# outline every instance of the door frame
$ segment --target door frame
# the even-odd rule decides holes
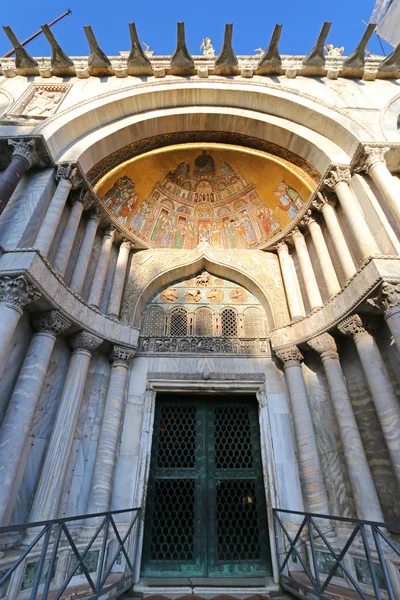
[[[139,582],[141,568],[148,483],[150,473],[151,451],[153,435],[156,397],[157,393],[168,392],[185,393],[190,392],[202,394],[219,394],[223,393],[231,395],[254,394],[258,402],[258,408],[262,470],[267,510],[267,516],[273,579],[275,583],[279,583],[279,576],[274,534],[272,508],[278,506],[278,498],[274,454],[269,417],[261,419],[261,414],[268,410],[264,375],[256,373],[259,378],[242,380],[229,378],[217,380],[181,379],[172,379],[170,373],[168,378],[161,379],[159,374],[156,379],[148,378],[144,406],[144,415],[141,435],[137,485],[135,495],[135,505],[142,507],[141,518],[138,534],[138,548],[135,575],[135,582]]]

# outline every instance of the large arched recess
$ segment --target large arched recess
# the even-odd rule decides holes
[[[332,105],[320,102],[305,94],[273,83],[209,80],[174,80],[137,84],[103,94],[74,105],[37,126],[33,132],[44,136],[53,158],[58,162],[79,162],[84,172],[113,152],[134,141],[169,132],[201,130],[225,131],[243,133],[274,143],[297,154],[323,174],[331,162],[348,164],[362,139],[372,140],[373,136],[363,124],[345,115]]]

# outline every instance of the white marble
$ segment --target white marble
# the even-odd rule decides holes
[[[9,347],[15,331],[22,314],[21,309],[0,302],[0,377],[7,363],[7,358],[9,351]]]
[[[305,316],[304,307],[302,303],[298,283],[296,280],[297,277],[289,254],[289,250],[287,244],[282,242],[278,246],[278,254],[285,290],[291,318],[294,321]]]
[[[304,237],[300,231],[296,229],[292,236],[293,238],[303,278],[309,303],[311,310],[315,310],[316,308],[320,308],[323,304],[322,298],[320,292],[311,261],[309,255],[307,247],[305,242]]]
[[[91,253],[98,226],[100,220],[100,216],[98,213],[94,213],[89,216],[81,244],[79,250],[78,256],[74,266],[71,279],[68,286],[81,294],[83,287],[90,259],[91,259]]]
[[[121,304],[125,281],[130,251],[132,247],[131,242],[124,241],[121,245],[119,251],[118,258],[115,270],[112,288],[112,292],[108,303],[107,314],[113,317],[119,318]]]
[[[113,231],[108,229],[104,234],[101,249],[97,263],[96,268],[92,282],[88,300],[89,304],[99,308],[103,292],[103,288],[111,253],[114,235]]]
[[[35,241],[34,245],[46,258],[50,249],[63,211],[72,185],[70,181],[66,179],[61,179],[58,183],[56,190],[53,196]]]
[[[76,200],[73,205],[58,248],[53,264],[54,268],[63,276],[65,275],[67,269],[70,256],[81,217],[83,210],[83,203],[77,200]]]
[[[308,226],[320,266],[320,270],[328,292],[329,297],[333,296],[340,292],[341,288],[323,235],[320,225],[313,218],[309,218],[308,222]]]

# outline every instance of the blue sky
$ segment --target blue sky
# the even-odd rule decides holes
[[[138,2],[126,0],[21,0],[3,1],[0,16],[1,25],[11,25],[20,41],[38,30],[41,24],[51,21],[68,8],[72,9],[72,14],[54,26],[54,33],[65,51],[71,55],[88,55],[88,48],[82,25],[91,25],[103,51],[110,56],[129,48],[128,22],[135,21],[140,39],[148,44],[156,54],[170,54],[174,51],[176,40],[176,21],[184,21],[189,51],[193,54],[199,53],[199,47],[203,37],[210,36],[218,53],[222,43],[225,23],[234,23],[233,39],[235,52],[239,54],[253,54],[254,48],[267,47],[275,23],[283,23],[280,47],[281,54],[306,54],[314,44],[323,22],[329,20],[333,23],[328,40],[336,46],[345,46],[345,54],[349,54],[358,42],[365,28],[362,21],[369,21],[375,0],[279,0],[275,2],[268,0],[196,0],[155,0]],[[42,35],[28,46],[29,52],[35,56],[49,55],[49,46]],[[0,35],[0,56],[10,49],[10,45],[2,29]],[[379,43],[375,35],[369,45],[369,51],[382,54]],[[391,47],[383,42],[386,55],[391,52]]]

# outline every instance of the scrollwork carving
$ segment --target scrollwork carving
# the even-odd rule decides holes
[[[55,310],[51,310],[42,312],[34,313],[32,317],[32,321],[33,325],[37,332],[42,333],[49,333],[56,336],[64,332],[71,326],[71,322],[63,315],[59,311]]]
[[[29,164],[29,168],[35,167],[40,167],[44,166],[44,162],[38,153],[35,139],[29,139],[29,140],[18,138],[10,138],[8,141],[8,145],[14,148],[13,149],[12,156],[19,156],[27,160]]]
[[[337,166],[331,170],[328,177],[324,180],[324,184],[329,188],[334,189],[339,183],[344,182],[349,184],[351,180],[351,173],[349,167],[343,167]]]
[[[293,345],[294,346],[289,346],[285,348],[274,349],[275,354],[284,365],[285,368],[292,366],[299,366],[301,361],[303,360],[303,357],[297,346]]]
[[[374,335],[376,331],[377,327],[377,322],[371,319],[362,318],[356,314],[346,318],[337,325],[340,332],[344,335],[351,337],[355,340],[360,337],[367,335]]]
[[[364,146],[365,158],[365,167],[368,172],[376,163],[384,163],[386,166],[385,158],[385,154],[391,149],[388,147],[378,147]]]
[[[26,305],[38,299],[41,294],[33,284],[23,275],[2,275],[0,278],[0,302],[1,302],[19,310],[21,310]]]
[[[324,333],[308,341],[307,343],[310,347],[321,355],[322,360],[329,358],[334,359],[338,359],[337,347],[334,338],[330,334]]]

